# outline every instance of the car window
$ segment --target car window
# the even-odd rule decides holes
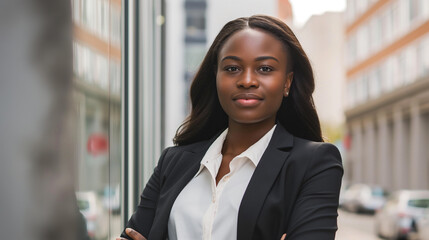
[[[408,206],[412,207],[421,208],[429,208],[429,199],[413,199],[408,201]]]
[[[78,200],[80,199],[77,200],[78,206],[80,211],[83,211],[89,209],[89,202],[86,200]]]
[[[386,191],[385,191],[381,188],[373,188],[372,191],[372,196],[382,197],[386,197],[387,193]]]

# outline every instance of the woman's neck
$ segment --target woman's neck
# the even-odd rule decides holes
[[[223,145],[222,150],[222,155],[232,155],[236,156],[243,152],[255,143],[265,135],[274,126],[275,122],[267,124],[240,124],[230,121],[228,125],[228,132]]]

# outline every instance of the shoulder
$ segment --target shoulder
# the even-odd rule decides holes
[[[186,145],[176,146],[171,146],[164,149],[161,155],[158,165],[168,165],[168,164],[176,162],[176,160],[180,158],[186,153],[194,153],[205,152],[210,145],[210,141],[208,140],[204,140],[206,141],[201,141]]]
[[[294,145],[293,150],[300,152],[304,154],[308,154],[312,155],[317,154],[322,154],[322,153],[326,154],[330,153],[336,155],[340,158],[341,158],[340,153],[337,147],[334,145],[330,143],[320,142],[316,142],[305,139],[300,138],[298,137],[294,137]]]
[[[294,137],[294,146],[291,151],[292,156],[303,165],[305,165],[307,174],[315,174],[330,168],[337,168],[342,170],[342,160],[341,155],[337,147],[330,143],[320,142],[316,142],[296,137]]]

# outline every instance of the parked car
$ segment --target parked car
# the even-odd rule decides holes
[[[78,206],[80,211],[85,218],[87,227],[88,234],[91,239],[107,239],[108,235],[109,226],[107,210],[103,209],[103,206],[101,201],[95,192],[88,191],[88,192],[76,192]]]
[[[418,237],[419,240],[429,240],[429,208],[427,208],[424,213],[422,217],[416,220],[417,227]]]
[[[345,193],[348,189],[350,185],[351,184],[349,184],[344,180],[343,179],[342,184],[340,189],[339,200],[339,207],[342,208],[343,208],[343,204],[345,199],[344,198]]]
[[[111,212],[111,213],[116,215],[120,214],[120,192],[119,185],[116,185],[115,189],[109,186],[105,187],[105,188],[103,192],[103,204],[104,208]]]
[[[386,196],[389,194],[383,188],[375,186],[371,186],[364,184],[353,184],[345,191],[342,197],[341,201],[341,205],[345,210],[353,212],[360,212],[375,213],[375,211],[381,208],[384,204],[386,200]]]
[[[375,229],[377,234],[381,237],[392,239],[409,239],[415,236],[417,231],[416,222],[423,217],[425,212],[429,209],[429,191],[425,190],[417,191],[419,190],[402,190],[394,193],[389,197],[384,207],[377,212],[375,216]]]

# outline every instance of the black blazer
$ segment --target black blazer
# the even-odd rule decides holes
[[[337,213],[339,193],[343,171],[340,153],[333,144],[314,142],[295,137],[287,131],[278,123],[271,140],[253,174],[245,192],[239,208],[237,236],[237,240],[253,240],[270,239],[279,240],[283,234],[287,233],[287,240],[334,240],[337,227]],[[194,176],[199,169],[201,160],[216,137],[212,139],[184,146],[172,147],[164,150],[156,167],[141,196],[141,202],[126,226],[135,229],[150,240],[167,239],[167,224],[172,206],[179,193]],[[124,231],[121,236],[127,238]]]

